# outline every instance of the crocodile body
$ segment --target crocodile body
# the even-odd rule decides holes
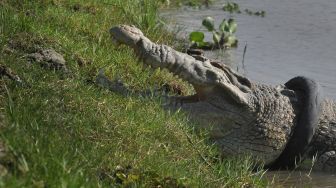
[[[164,108],[171,110],[183,110],[196,122],[195,126],[208,129],[212,141],[218,145],[223,156],[251,155],[262,162],[267,167],[281,168],[292,167],[294,163],[300,162],[304,159],[313,158],[317,159],[313,168],[330,172],[336,172],[336,103],[329,99],[323,99],[315,82],[303,77],[296,78],[283,85],[275,86],[253,83],[247,78],[236,73],[224,64],[199,56],[192,56],[177,51],[166,45],[161,45],[151,42],[140,30],[133,26],[119,25],[109,30],[113,40],[116,44],[124,44],[132,48],[142,61],[153,68],[164,68],[191,84],[197,93],[190,96],[165,96]],[[112,91],[127,93],[127,89],[120,83],[114,84],[101,74],[96,78],[99,85],[108,86]]]

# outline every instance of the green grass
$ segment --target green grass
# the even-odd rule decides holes
[[[160,6],[155,0],[89,0],[37,0],[33,1],[23,0],[1,0],[0,5],[0,63],[9,67],[28,83],[30,87],[21,87],[7,79],[0,79],[0,133],[7,150],[7,156],[0,159],[0,163],[7,168],[8,173],[0,178],[0,187],[154,187],[158,185],[165,187],[220,187],[265,186],[265,182],[260,179],[260,175],[252,171],[252,163],[247,159],[218,160],[216,148],[206,143],[206,134],[196,134],[187,118],[182,113],[169,113],[160,108],[159,99],[155,98],[144,99],[135,97],[125,97],[97,87],[91,83],[100,68],[105,67],[110,78],[118,76],[134,89],[144,89],[168,83],[177,83],[187,90],[189,86],[164,71],[155,71],[143,70],[131,50],[125,47],[117,49],[111,44],[107,31],[111,26],[122,23],[133,24],[141,28],[148,37],[159,43],[173,44],[173,36],[164,30],[157,14]],[[36,64],[29,64],[25,56],[40,48],[53,48],[64,55],[72,75],[68,75],[44,69]],[[85,65],[78,65],[78,59],[84,59]]]

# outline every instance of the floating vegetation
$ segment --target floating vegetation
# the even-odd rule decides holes
[[[182,7],[180,6],[185,6],[192,7],[198,9],[204,7],[208,7],[212,4],[214,0],[172,0],[174,1],[168,0],[160,0],[161,3],[165,3],[164,4],[169,6],[170,5],[177,6]]]
[[[227,2],[227,3],[223,5],[223,10],[230,13],[236,13],[240,14],[241,12],[240,8],[238,4],[234,2]],[[259,11],[253,11],[249,9],[245,9],[244,12],[249,15],[252,15],[264,17],[266,14],[267,13],[263,10]]]
[[[232,13],[241,13],[240,9],[238,4],[233,2],[226,2],[228,3],[224,4],[223,9],[225,11]]]
[[[252,15],[264,17],[266,13],[266,12],[262,10],[263,11],[258,11],[254,12],[248,9],[243,10],[245,11],[245,13],[249,14],[247,15]]]
[[[215,27],[214,20],[212,17],[207,17],[202,21],[202,25],[207,28],[208,32],[212,32],[213,40],[214,41],[210,42],[204,41],[205,35],[204,33],[199,31],[195,31],[190,33],[189,38],[190,42],[192,43],[191,48],[212,49],[219,49],[226,48],[237,47],[238,43],[238,41],[235,35],[233,34],[236,32],[237,28],[237,24],[234,19],[223,19],[217,30]]]
[[[199,7],[203,5],[207,7],[214,2],[212,1],[214,0],[201,0],[203,1],[197,0],[190,0],[186,2],[187,7],[188,6]]]

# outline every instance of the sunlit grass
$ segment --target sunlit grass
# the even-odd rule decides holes
[[[131,50],[127,48],[116,49],[111,43],[107,31],[111,26],[122,23],[138,25],[155,42],[171,44],[173,39],[169,33],[165,32],[157,16],[158,2],[150,0],[140,1],[121,0],[109,1],[64,1],[58,0],[18,1],[1,1],[0,6],[0,38],[1,50],[0,63],[9,67],[21,77],[28,85],[21,87],[8,80],[0,80],[0,115],[1,139],[5,144],[8,151],[8,157],[0,160],[8,169],[8,174],[0,178],[0,186],[5,187],[28,187],[32,186],[65,187],[135,186],[144,187],[163,185],[169,187],[177,185],[195,187],[240,187],[245,185],[258,186],[264,185],[259,175],[253,175],[251,163],[247,158],[228,161],[218,160],[216,148],[206,143],[206,134],[195,134],[188,119],[182,113],[169,113],[160,108],[159,98],[149,98],[125,97],[97,87],[91,82],[101,66],[105,68],[110,77],[118,76],[135,89],[146,89],[169,82],[176,82],[186,88],[189,86],[163,71],[150,71],[141,67]],[[70,75],[44,69],[38,65],[28,63],[26,55],[40,48],[53,48],[64,56],[67,61],[67,67],[72,71]],[[124,168],[128,167],[138,171],[139,177],[135,175],[123,182],[118,182],[115,169],[120,166]],[[78,58],[85,60],[86,64],[80,66]]]

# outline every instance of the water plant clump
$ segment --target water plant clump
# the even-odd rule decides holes
[[[237,24],[235,20],[231,18],[229,19],[223,19],[217,30],[215,27],[214,19],[211,17],[206,17],[202,22],[202,24],[208,31],[212,33],[212,37],[213,41],[212,42],[204,41],[205,35],[203,32],[199,31],[195,31],[190,33],[189,35],[189,39],[192,44],[191,43],[191,48],[212,49],[225,49],[235,47],[237,47],[238,43],[238,41],[235,35],[233,34],[236,32],[237,28]]]
[[[169,6],[171,4],[173,6],[177,6],[179,7],[184,6],[196,8],[196,9],[204,7],[208,7],[212,4],[214,0],[159,0]]]
[[[248,9],[243,10],[246,12],[244,13],[247,13],[249,15],[253,15],[258,16],[265,17],[266,12],[263,10],[259,11],[255,11],[255,12]]]
[[[230,13],[236,13],[240,14],[242,11],[240,9],[239,5],[237,3],[233,2],[227,2],[227,3],[223,5],[223,10]],[[257,11],[253,11],[249,9],[246,8],[244,11],[246,14],[251,15],[259,16],[264,17],[266,14],[267,13],[263,10]]]
[[[226,2],[228,3],[224,4],[223,9],[225,11],[232,13],[241,13],[240,9],[238,4],[233,2]]]

